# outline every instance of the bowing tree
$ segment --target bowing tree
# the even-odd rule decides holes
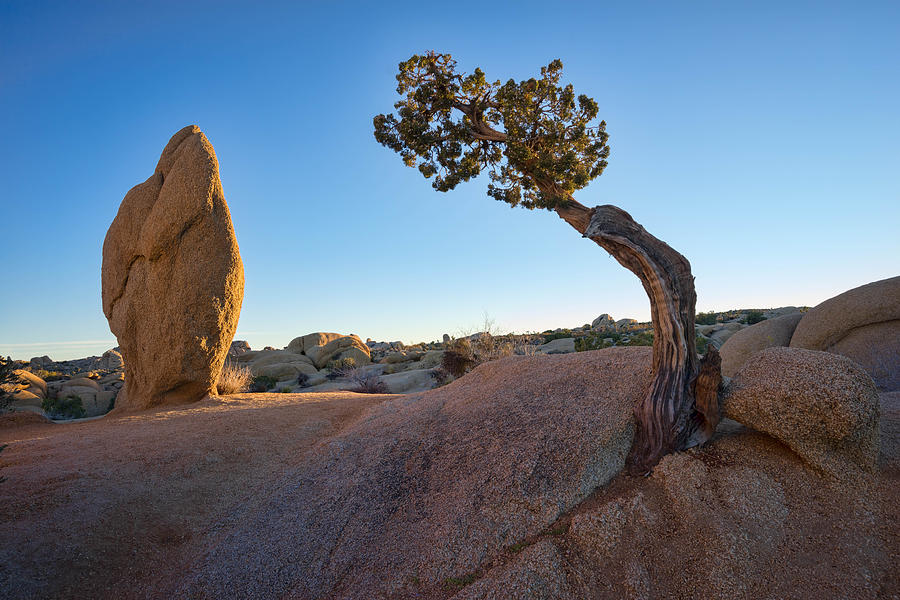
[[[694,325],[696,296],[689,260],[641,227],[626,211],[611,205],[588,208],[575,200],[574,193],[602,174],[610,154],[605,120],[597,122],[598,105],[595,100],[559,83],[563,65],[559,59],[542,68],[539,77],[523,81],[489,82],[479,68],[471,74],[458,73],[451,55],[431,52],[413,56],[399,65],[396,112],[374,117],[375,140],[400,154],[406,166],[416,167],[437,191],[446,192],[486,171],[491,175],[487,195],[516,207],[552,210],[583,236],[596,242],[639,278],[650,300],[654,333],[652,382],[648,395],[635,406],[637,430],[629,461],[633,470],[647,471],[666,453],[700,444],[710,438],[719,420],[718,389],[721,379],[718,354],[712,348],[701,361],[696,353]]]

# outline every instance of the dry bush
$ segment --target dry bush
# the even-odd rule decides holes
[[[380,394],[385,394],[389,393],[387,386],[380,377],[371,371],[364,370],[364,369],[357,368],[348,372],[346,376],[354,386],[348,390],[357,393]]]
[[[474,351],[469,340],[465,338],[453,340],[449,343],[449,347],[442,356],[441,365],[446,371],[455,377],[461,377],[468,369],[476,364]]]
[[[253,377],[249,367],[243,367],[230,362],[226,362],[220,374],[216,384],[217,393],[221,395],[225,395],[243,392],[248,390],[253,380]]]

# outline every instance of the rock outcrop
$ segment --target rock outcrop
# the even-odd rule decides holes
[[[538,346],[536,352],[544,354],[562,354],[575,352],[575,338],[559,338]]]
[[[725,420],[711,443],[663,458],[650,477],[620,475],[595,489],[621,462],[634,399],[647,393],[651,356],[650,348],[614,348],[568,355],[509,358],[485,365],[444,388],[406,397],[354,394],[240,394],[148,418],[106,418],[63,428],[26,413],[0,415],[4,509],[0,525],[0,587],[11,600],[49,597],[130,598],[230,597],[445,599],[505,599],[788,598],[799,600],[883,599],[900,597],[895,556],[900,527],[900,392],[882,393],[881,450],[878,467],[853,485],[826,477],[776,438]]]
[[[763,321],[734,333],[725,341],[720,350],[722,374],[728,377],[732,377],[751,355],[766,348],[788,346],[794,331],[803,314],[796,312]]]
[[[119,343],[125,363],[125,409],[140,409],[157,405],[193,402],[215,392],[215,384],[235,332],[243,295],[243,269],[232,224],[222,189],[215,152],[204,134],[195,126],[187,126],[173,136],[162,153],[154,174],[127,193],[103,243],[102,288],[103,310]]]
[[[849,359],[830,353],[783,347],[765,349],[751,357],[726,388],[723,399],[723,415],[758,431],[766,433],[785,443],[809,464],[840,478],[873,468],[879,453],[879,396],[873,381],[861,367]]]
[[[595,331],[600,331],[615,330],[616,327],[616,323],[609,314],[604,313],[593,320],[591,324],[591,329]]]
[[[317,368],[324,368],[329,361],[345,358],[352,358],[357,365],[369,364],[370,360],[370,350],[358,336],[350,335],[332,339],[324,344],[305,348],[304,354],[309,357]]]
[[[452,384],[417,396],[404,396],[385,402],[316,451],[314,461],[292,475],[295,482],[278,489],[271,501],[277,512],[247,514],[219,546],[208,553],[175,595],[247,595],[263,576],[271,587],[297,597],[328,597],[339,583],[342,597],[377,597],[372,591],[407,586],[412,577],[433,585],[471,573],[490,556],[537,533],[621,470],[634,433],[633,406],[650,385],[650,348],[615,348],[563,356],[513,357],[487,363]],[[270,569],[271,556],[294,555],[296,568],[275,572]],[[267,540],[263,546],[251,540]]]
[[[790,342],[791,347],[830,352],[847,356],[863,366],[875,380],[877,385],[885,391],[900,389],[900,276],[857,287],[825,301],[808,311],[798,324]]]

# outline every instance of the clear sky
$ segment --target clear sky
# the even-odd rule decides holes
[[[563,79],[597,100],[610,134],[611,156],[606,173],[575,196],[585,205],[614,203],[690,259],[696,279],[699,311],[814,304],[852,287],[900,273],[900,2],[414,2],[24,2],[0,0],[0,206],[2,210],[3,289],[0,293],[0,354],[26,359],[47,353],[56,360],[97,354],[116,344],[100,306],[101,243],[126,191],[151,175],[168,137],[187,124],[198,124],[215,147],[244,265],[246,286],[237,339],[279,347],[310,331],[335,331],[383,340],[422,341],[477,328],[486,312],[504,332],[578,326],[605,312],[617,318],[649,319],[649,304],[637,278],[551,213],[511,208],[486,196],[484,177],[443,195],[372,137],[372,117],[393,108],[397,63],[429,49],[451,53],[465,72],[480,66],[490,79],[527,79],[555,57],[563,59]]]

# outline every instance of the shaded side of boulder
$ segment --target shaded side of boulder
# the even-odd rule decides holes
[[[196,126],[187,126],[174,135],[162,153],[154,174],[126,194],[103,244],[102,288],[103,310],[119,343],[125,364],[127,401],[118,405],[123,409],[141,409],[157,405],[192,402],[214,393],[215,384],[235,332],[243,295],[244,277],[236,239],[220,181],[217,158],[211,144]]]
[[[722,363],[722,374],[728,377],[732,377],[752,354],[769,347],[780,347],[789,345],[794,331],[803,314],[797,312],[765,320],[737,332],[730,336],[721,347],[720,352]]]
[[[876,387],[867,373],[852,360],[834,354],[793,348],[768,348],[752,356],[727,386],[723,399],[724,416],[772,436],[785,443],[809,464],[838,477],[854,474],[858,470],[869,471],[874,467],[879,451],[879,401]]]
[[[900,320],[900,276],[870,283],[847,291],[825,301],[806,312],[797,327],[791,341],[792,347],[826,351],[844,337],[853,329],[874,323]]]
[[[888,391],[900,388],[900,335],[900,276],[857,287],[825,301],[807,312],[797,326],[790,343],[791,347],[832,352],[846,356],[863,365],[881,389]]]

